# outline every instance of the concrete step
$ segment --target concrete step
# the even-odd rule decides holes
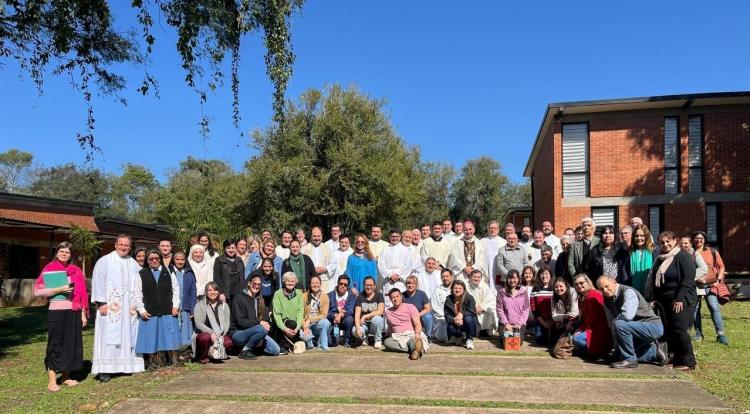
[[[427,376],[380,374],[337,374],[328,376],[318,373],[236,372],[221,370],[204,370],[185,375],[156,389],[156,393],[180,396],[189,395],[234,396],[257,396],[302,398],[331,397],[337,398],[390,399],[396,404],[401,400],[417,401],[424,400],[426,406],[432,400],[508,402],[539,404],[559,404],[676,409],[719,410],[728,409],[723,402],[690,382],[672,379],[620,379],[602,378],[594,379],[572,378],[465,376],[461,375]]]
[[[527,414],[532,413],[555,414],[573,414],[581,411],[562,410],[516,409],[494,408],[455,407],[395,405],[304,403],[210,400],[170,400],[148,399],[132,399],[116,405],[110,412],[115,413],[132,413],[136,412],[154,414],[172,414],[176,413],[189,414],[225,414],[235,412],[301,413],[308,414],[339,413],[351,412],[364,413],[375,412],[379,413],[410,414],[454,414],[458,412],[470,414],[490,413],[497,414]],[[596,414],[620,414],[616,411],[587,411]]]
[[[261,370],[303,372],[326,371],[344,371],[360,373],[397,373],[405,371],[423,373],[480,373],[488,375],[522,375],[527,373],[550,374],[561,376],[569,374],[594,374],[591,376],[622,376],[627,375],[674,376],[676,371],[650,364],[640,364],[637,369],[618,370],[610,368],[607,364],[587,362],[579,358],[561,360],[550,357],[523,357],[511,358],[503,356],[474,355],[470,352],[457,354],[449,353],[430,353],[417,361],[409,361],[407,355],[383,351],[362,353],[355,351],[347,353],[339,352],[309,351],[301,354],[273,357],[263,356],[251,361],[247,361],[234,357],[224,363],[206,365],[204,369],[221,370]]]

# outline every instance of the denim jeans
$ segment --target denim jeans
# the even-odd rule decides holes
[[[455,337],[462,338],[462,333],[466,333],[466,339],[473,339],[476,333],[476,321],[475,317],[469,314],[465,314],[463,319],[463,323],[460,327],[455,325],[451,323],[447,324],[447,332],[448,338]]]
[[[575,349],[579,351],[586,352],[587,348],[587,337],[586,332],[580,331],[575,333],[572,337],[572,341]]]
[[[382,342],[383,336],[382,334],[384,329],[384,320],[382,316],[375,316],[367,322],[363,323],[360,328],[362,333],[362,340],[365,341],[369,333],[372,333],[376,342]],[[354,326],[352,332],[354,334],[354,330],[358,328]]]
[[[434,318],[431,312],[428,312],[423,315],[422,315],[420,319],[422,324],[424,334],[429,338],[433,329],[434,322]]]
[[[236,347],[240,347],[244,350],[252,350],[263,340],[265,340],[264,351],[265,354],[273,356],[278,355],[280,351],[279,345],[269,336],[267,331],[260,325],[256,325],[247,329],[235,331],[232,336],[232,340]]]
[[[352,328],[354,324],[354,320],[353,316],[348,316],[343,319],[339,325],[340,334],[343,338],[344,343],[348,343],[350,336],[352,332]],[[331,319],[329,319],[331,326],[329,332],[331,335],[332,342],[329,343],[333,346],[337,346],[339,342],[339,338],[333,338],[333,323]]]
[[[329,339],[330,321],[326,318],[320,320],[315,323],[311,323],[310,328],[311,332],[311,336],[307,337],[303,337],[303,339],[307,344],[310,349],[313,345],[313,339],[317,337],[317,343],[319,348],[326,350],[328,349]]]
[[[723,335],[724,333],[723,319],[719,302],[717,296],[713,294],[710,294],[710,288],[706,288],[705,302],[706,300],[717,335]],[[702,336],[701,304],[700,297],[699,295],[694,317],[694,327],[696,334],[700,334]]]
[[[620,358],[628,361],[651,362],[656,360],[656,341],[665,334],[662,323],[656,323],[633,321],[627,321],[618,319],[614,321],[616,341],[616,350]]]

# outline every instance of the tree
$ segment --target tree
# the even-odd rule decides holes
[[[0,154],[0,191],[15,192],[19,190],[25,183],[28,178],[33,159],[33,154],[15,149],[11,149]]]
[[[244,176],[235,172],[228,163],[217,160],[201,160],[189,157],[180,163],[180,168],[171,174],[165,187],[158,192],[159,196],[155,206],[155,215],[158,222],[169,225],[176,238],[176,244],[185,248],[190,237],[201,231],[206,231],[223,239],[238,236],[242,231],[243,226],[235,208],[248,196],[243,189],[245,182]]]
[[[87,262],[94,258],[101,250],[101,245],[104,241],[97,240],[96,236],[90,231],[80,226],[70,223],[68,232],[70,241],[73,246],[73,251],[82,257],[82,270],[85,276]]]
[[[95,210],[98,214],[108,210],[112,203],[110,191],[111,186],[110,177],[95,169],[79,169],[73,162],[63,165],[40,169],[34,180],[28,188],[28,192],[37,196],[89,202],[98,204]]]
[[[401,138],[397,136],[384,109],[385,101],[370,98],[353,87],[345,89],[335,85],[325,90],[307,90],[297,102],[289,102],[286,107],[284,129],[274,125],[254,133],[254,143],[260,154],[246,163],[248,199],[241,207],[242,218],[245,224],[261,223],[276,231],[298,225],[320,225],[327,229],[333,223],[340,224],[344,232],[363,230],[370,224],[411,226],[413,218],[425,208],[425,178],[419,166],[421,162],[418,149],[407,147]]]
[[[129,163],[124,165],[123,170],[123,174],[112,179],[111,189],[112,197],[112,203],[109,209],[108,214],[118,217],[129,219],[142,222],[153,222],[155,215],[155,205],[159,196],[160,185],[153,174],[146,168],[139,165]]]
[[[436,162],[427,162],[422,165],[422,169],[425,176],[426,204],[426,209],[422,217],[417,217],[414,224],[429,224],[433,221],[442,219],[448,216],[452,206],[451,193],[451,187],[455,178],[456,173],[452,166]]]
[[[90,159],[98,149],[93,132],[95,122],[92,98],[96,86],[100,94],[116,96],[125,103],[118,95],[127,85],[127,80],[121,72],[123,63],[134,64],[144,69],[144,76],[137,90],[145,95],[153,90],[158,96],[158,82],[148,71],[149,58],[157,37],[151,29],[156,15],[161,27],[171,26],[177,33],[176,47],[180,56],[186,84],[197,92],[201,106],[207,99],[207,92],[223,86],[224,75],[222,65],[227,54],[231,54],[231,88],[233,95],[233,122],[237,128],[240,122],[239,101],[239,68],[241,43],[244,36],[263,31],[266,71],[274,86],[273,103],[276,122],[282,122],[284,95],[294,62],[289,25],[291,14],[302,7],[303,0],[130,0],[137,15],[138,27],[121,28],[122,22],[116,22],[108,0],[59,0],[55,1],[5,0],[0,3],[0,58],[9,58],[17,61],[22,71],[29,75],[41,93],[47,75],[63,75],[71,81],[73,88],[80,91],[87,107],[85,132],[78,133],[77,140]],[[202,133],[208,134],[208,116],[204,115],[200,123]],[[139,31],[143,34],[140,41],[137,35]]]
[[[454,203],[451,213],[453,219],[472,219],[479,233],[485,228],[487,223],[492,220],[502,220],[510,207],[520,205],[528,205],[528,193],[524,193],[524,185],[513,184],[501,171],[501,164],[497,160],[487,157],[481,157],[477,159],[467,161],[462,168],[458,177],[453,185],[453,197]]]

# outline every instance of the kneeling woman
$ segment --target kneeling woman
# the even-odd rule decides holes
[[[265,301],[261,291],[262,283],[260,275],[252,275],[248,280],[247,287],[235,296],[235,301],[232,302],[232,310],[231,314],[232,326],[230,330],[233,343],[241,352],[238,358],[249,360],[256,359],[256,353],[263,352],[268,355],[275,356],[279,354],[280,350],[278,345],[269,335],[271,326],[268,320],[268,313],[265,309]]]
[[[180,296],[179,285],[175,275],[170,273],[162,263],[162,256],[157,250],[151,250],[146,255],[147,266],[139,272],[140,278],[136,281],[134,294],[136,307],[141,319],[139,324],[135,352],[144,355],[147,359],[150,368],[157,368],[167,362],[160,352],[168,352],[170,364],[175,362],[174,353],[179,347],[179,328],[177,320],[180,303]]]
[[[195,308],[194,315],[194,321],[197,334],[193,339],[194,355],[195,359],[202,364],[208,363],[209,359],[209,351],[211,347],[218,343],[226,349],[232,348],[232,339],[228,334],[230,327],[230,309],[228,304],[219,300],[220,294],[217,282],[210,281],[205,286],[205,297],[198,301]]]
[[[48,338],[46,354],[44,363],[48,371],[48,390],[54,392],[61,390],[57,383],[57,372],[62,373],[62,383],[68,386],[75,386],[79,383],[69,377],[70,371],[80,370],[83,366],[82,328],[87,325],[88,303],[88,297],[84,277],[81,269],[71,263],[71,242],[61,242],[57,247],[54,260],[46,265],[36,282],[34,288],[34,296],[50,297],[48,319]],[[47,287],[44,275],[51,272],[63,272],[66,283],[58,287]]]
[[[580,318],[580,323],[573,336],[573,344],[577,353],[592,358],[604,357],[613,349],[613,340],[612,335],[605,312],[602,293],[593,287],[591,280],[584,274],[577,274],[573,280],[578,297]]]
[[[446,298],[444,306],[444,312],[447,325],[447,331],[449,342],[453,336],[458,340],[462,339],[464,333],[466,336],[466,349],[470,350],[474,349],[473,338],[477,331],[476,326],[476,303],[474,299],[471,295],[466,293],[466,287],[463,281],[459,280],[454,280],[451,286],[451,294]]]
[[[517,270],[511,269],[507,275],[505,287],[497,291],[496,309],[500,326],[507,332],[518,331],[522,340],[525,334],[526,324],[528,319],[530,307],[529,297],[525,287],[520,286],[520,276]]]
[[[324,294],[321,290],[321,278],[317,275],[310,277],[310,283],[309,290],[303,294],[303,298],[304,306],[303,339],[306,343],[307,349],[313,349],[313,340],[315,340],[319,349],[327,351],[328,347],[329,331],[331,326],[330,322],[327,318],[330,304],[328,295]]]

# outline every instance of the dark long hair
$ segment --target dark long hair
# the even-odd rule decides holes
[[[568,283],[564,278],[559,277],[554,280],[553,284],[553,289],[554,291],[554,286],[559,282],[563,283],[566,287],[566,291],[564,295],[560,296],[555,292],[553,295],[553,303],[560,301],[562,301],[565,309],[566,313],[571,311],[572,305],[572,300],[571,287]]]

